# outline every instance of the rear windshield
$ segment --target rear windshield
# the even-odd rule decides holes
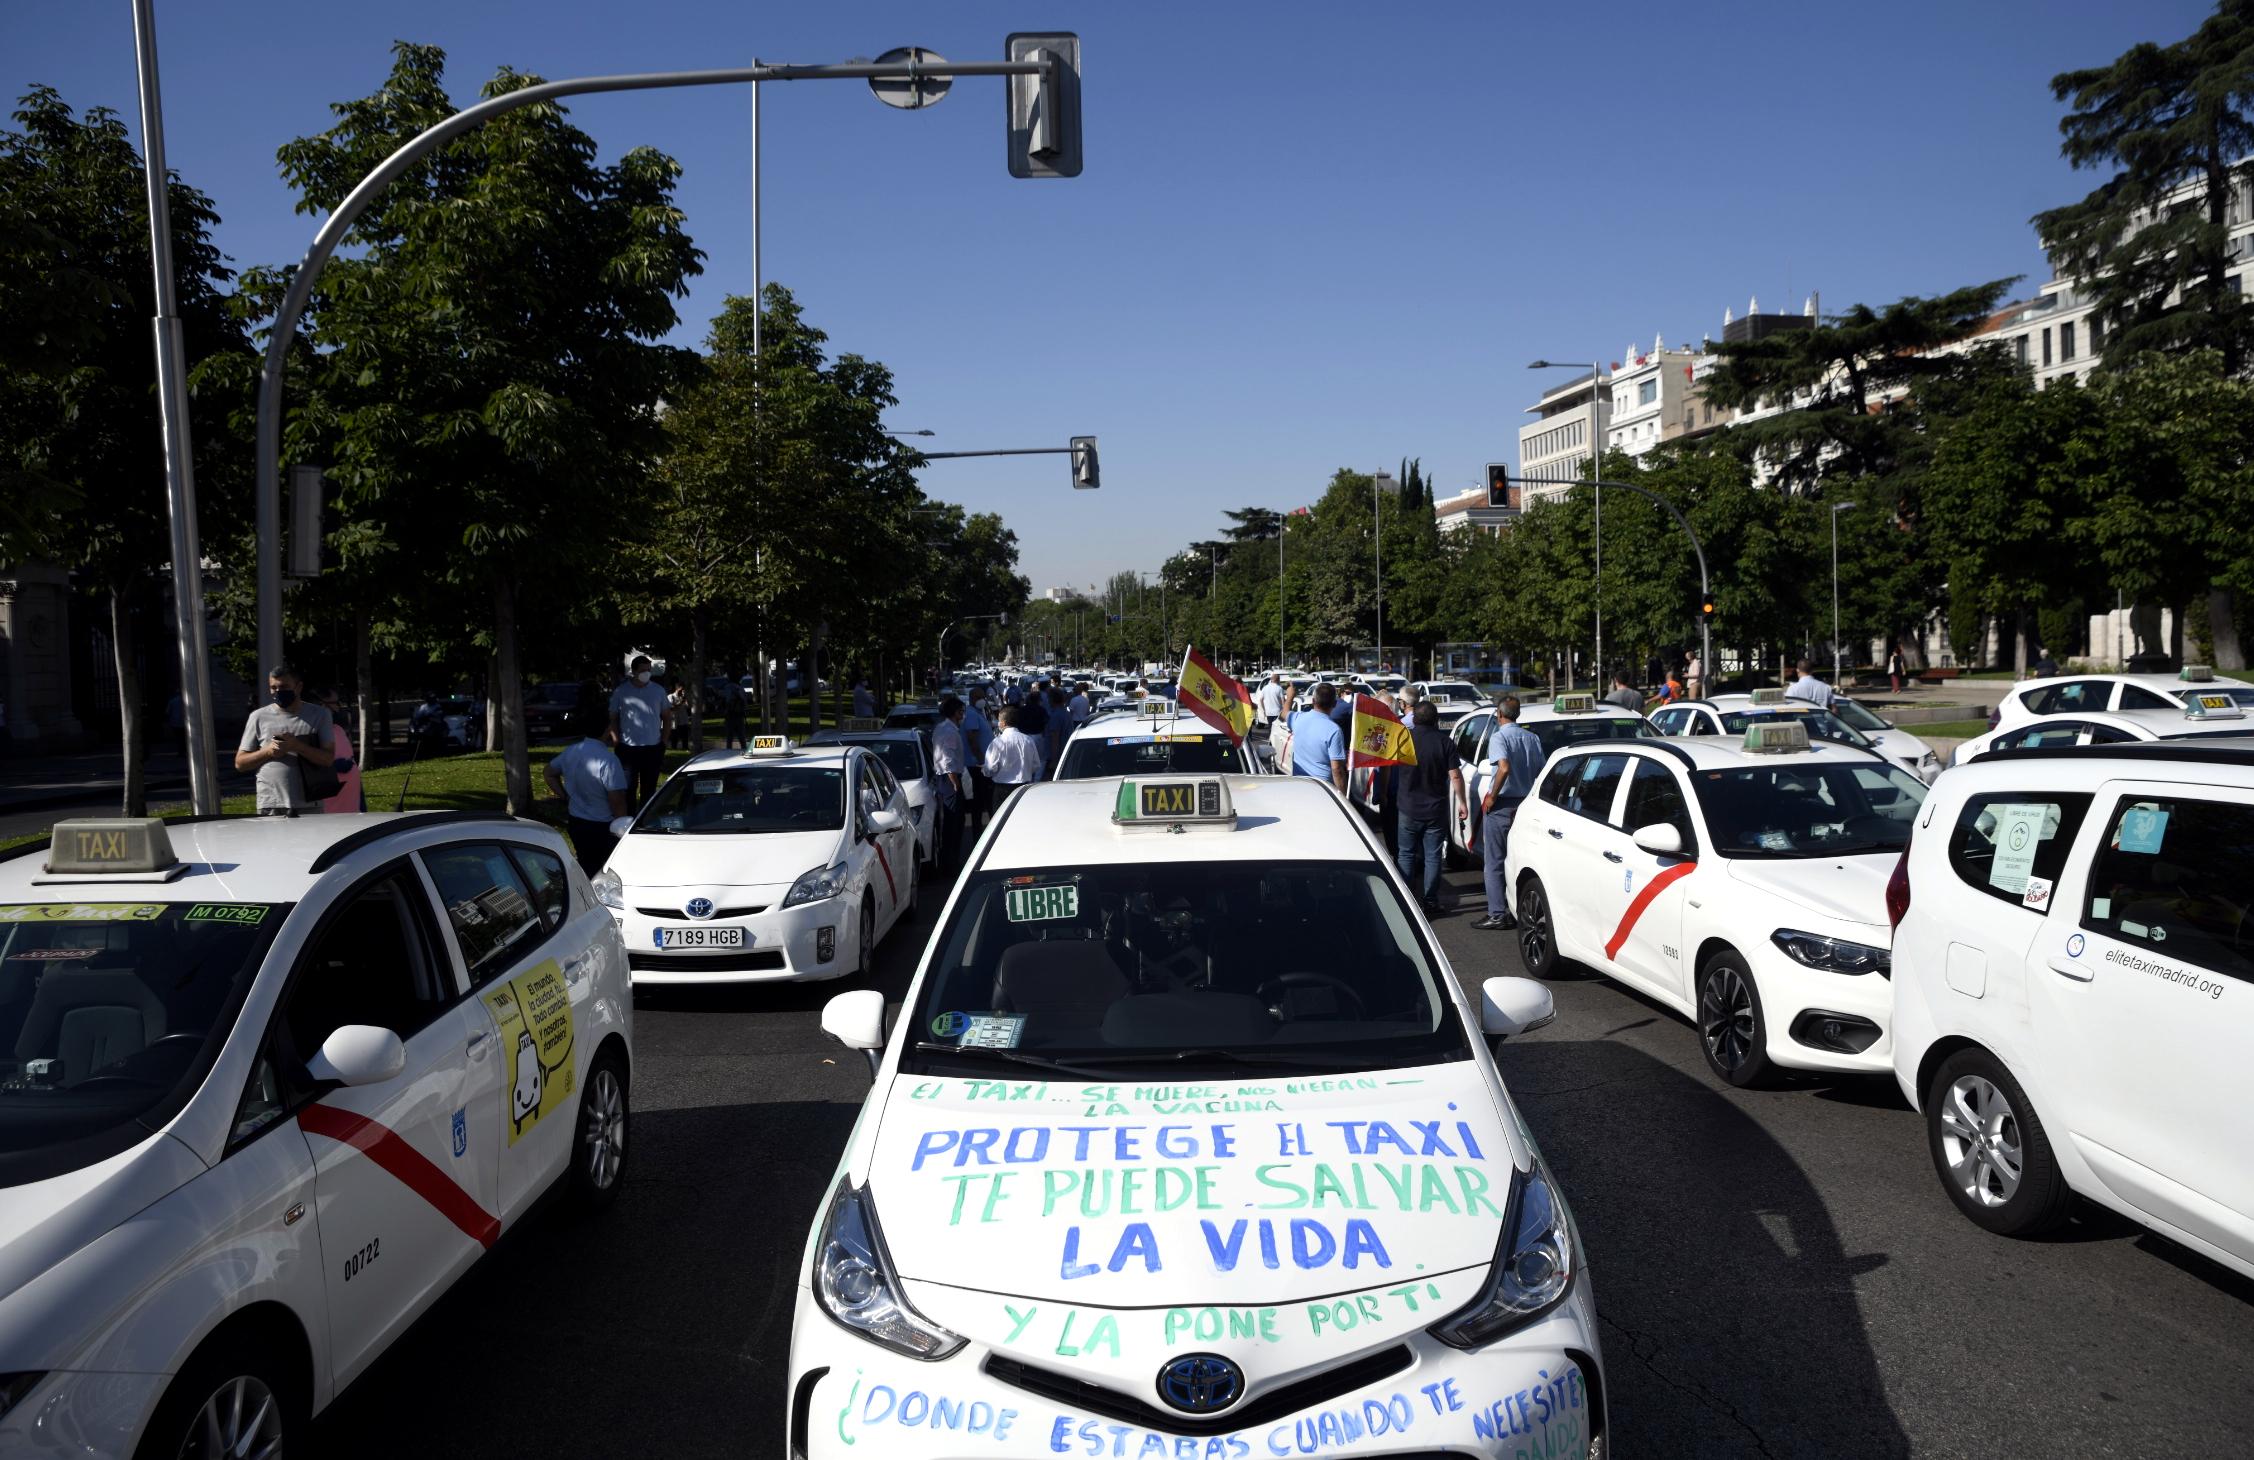
[[[1743,711],[1722,711],[1721,718],[1726,735],[1742,736],[1748,725],[1785,720],[1805,725],[1810,738],[1861,747],[1870,746],[1868,738],[1827,711],[1780,711],[1769,708]]]
[[[1392,1067],[1468,1056],[1462,1028],[1437,981],[1441,972],[1390,880],[1374,866],[1343,863],[1172,862],[1100,865],[978,874],[961,890],[910,1019],[927,1065],[956,1073],[969,1060],[1102,1067],[1173,1063],[1249,1074],[1280,1065],[1311,1069]]]
[[[878,756],[897,779],[904,782],[920,780],[926,775],[920,743],[845,735],[835,736],[821,735],[808,742],[814,744],[854,744],[862,746]]]
[[[1830,707],[1831,713],[1853,729],[1865,732],[1883,731],[1890,728],[1884,720],[1862,705],[1845,697],[1835,696]]]
[[[1225,735],[1130,733],[1099,737],[1092,733],[1069,743],[1057,774],[1059,779],[1103,778],[1155,771],[1238,773],[1249,769],[1238,749]]]
[[[1537,737],[1545,752],[1553,752],[1560,746],[1588,741],[1618,739],[1659,738],[1652,726],[1645,719],[1601,716],[1561,717],[1521,723]]]
[[[0,1187],[57,1174],[117,1152],[145,1137],[183,1104],[214,1060],[286,907],[272,904],[101,902],[0,905]]]
[[[777,763],[708,770],[684,770],[667,781],[644,809],[632,830],[637,834],[742,834],[836,830],[845,824],[845,772],[839,765],[801,766]]]

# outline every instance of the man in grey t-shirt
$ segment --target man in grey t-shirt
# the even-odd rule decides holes
[[[319,814],[321,803],[307,796],[300,765],[330,766],[334,759],[332,720],[325,707],[302,698],[302,681],[292,666],[285,664],[270,669],[268,680],[270,703],[255,708],[248,717],[234,762],[236,769],[256,772],[256,806],[259,815]]]
[[[614,690],[609,701],[609,731],[620,761],[629,774],[629,806],[637,809],[653,796],[662,780],[666,738],[674,723],[674,713],[667,690],[653,682],[651,659],[637,654],[630,663],[630,678]]]

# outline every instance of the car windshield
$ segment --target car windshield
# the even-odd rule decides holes
[[[1723,856],[1793,858],[1899,851],[1910,839],[1913,819],[1927,792],[1923,783],[1900,770],[1883,764],[1814,763],[1779,756],[1775,765],[1698,772],[1694,782],[1713,846]]]
[[[1753,709],[1742,711],[1722,711],[1720,717],[1726,734],[1741,736],[1750,724],[1789,720],[1806,725],[1809,738],[1866,748],[1872,743],[1859,731],[1844,723],[1831,712],[1820,710],[1801,711],[1797,710]]]
[[[1893,727],[1873,712],[1856,701],[1841,697],[1835,697],[1831,706],[1831,713],[1851,728],[1865,733],[1885,731]]]
[[[269,904],[101,901],[0,905],[0,1187],[49,1176],[106,1157],[145,1137],[184,1102],[207,1073],[286,907]]]
[[[724,768],[684,770],[667,781],[644,809],[632,830],[637,834],[741,834],[835,830],[843,827],[845,811],[845,769],[836,763],[807,766],[772,763]]]
[[[1552,752],[1564,745],[1596,740],[1642,738],[1659,738],[1652,726],[1641,717],[1632,718],[1607,716],[1577,717],[1560,717],[1524,722],[1524,727],[1534,734],[1546,752]]]
[[[1391,1067],[1468,1057],[1465,1035],[1437,980],[1442,976],[1412,913],[1380,870],[1360,863],[1170,862],[983,872],[960,889],[911,1016],[920,1066],[954,1074],[971,1061],[1059,1065],[1074,1071],[1177,1063],[1213,1073]]]
[[[1120,776],[1152,771],[1199,772],[1240,772],[1247,769],[1240,753],[1226,736],[1195,733],[1136,733],[1124,730],[1109,736],[1086,735],[1069,742],[1057,774],[1059,779],[1083,779]]]
[[[904,782],[920,780],[926,775],[919,743],[862,736],[822,734],[812,738],[809,744],[856,744],[867,748],[878,756],[897,779]]]

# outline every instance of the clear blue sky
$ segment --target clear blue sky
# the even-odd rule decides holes
[[[1513,458],[1537,356],[1618,359],[1627,343],[1718,333],[1723,309],[1798,307],[1812,289],[1833,309],[2012,274],[2046,275],[2026,219],[2093,186],[2059,160],[2051,75],[2195,29],[2208,7],[2188,0],[1603,6],[1158,3],[724,4],[706,0],[385,0],[384,4],[157,0],[171,163],[220,204],[223,247],[240,263],[294,261],[313,232],[273,168],[278,144],[328,125],[326,104],[374,90],[395,37],[442,45],[458,100],[504,64],[549,76],[864,56],[915,43],[957,59],[996,58],[1010,29],[1077,29],[1085,54],[1086,171],[1077,181],[1018,182],[1005,174],[1000,81],[965,81],[934,111],[900,114],[846,81],[767,89],[764,260],[838,346],[884,360],[898,376],[897,425],[937,429],[932,450],[1060,444],[1071,433],[1101,435],[1105,489],[1072,493],[1063,458],[932,464],[926,490],[1008,518],[1036,588],[1156,565],[1238,504],[1301,505],[1343,464],[1368,470],[1419,455],[1445,489],[1473,484],[1484,460]],[[683,338],[697,340],[723,293],[749,289],[747,92],[712,90],[581,99],[573,113],[609,155],[648,143],[684,163],[680,199],[708,262],[683,310]],[[74,106],[116,106],[138,131],[128,0],[9,1],[0,7],[0,82],[54,84]]]

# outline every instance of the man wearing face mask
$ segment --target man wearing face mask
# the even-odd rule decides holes
[[[630,665],[630,678],[611,693],[609,728],[620,761],[629,775],[629,807],[638,809],[654,795],[662,778],[666,738],[674,716],[666,689],[652,682],[652,665],[648,656],[636,655]]]
[[[268,675],[270,702],[251,711],[233,764],[240,771],[256,771],[256,807],[260,816],[290,816],[321,813],[322,803],[307,796],[301,765],[328,767],[334,762],[332,720],[326,708],[302,699],[302,681],[292,665],[273,666]]]

